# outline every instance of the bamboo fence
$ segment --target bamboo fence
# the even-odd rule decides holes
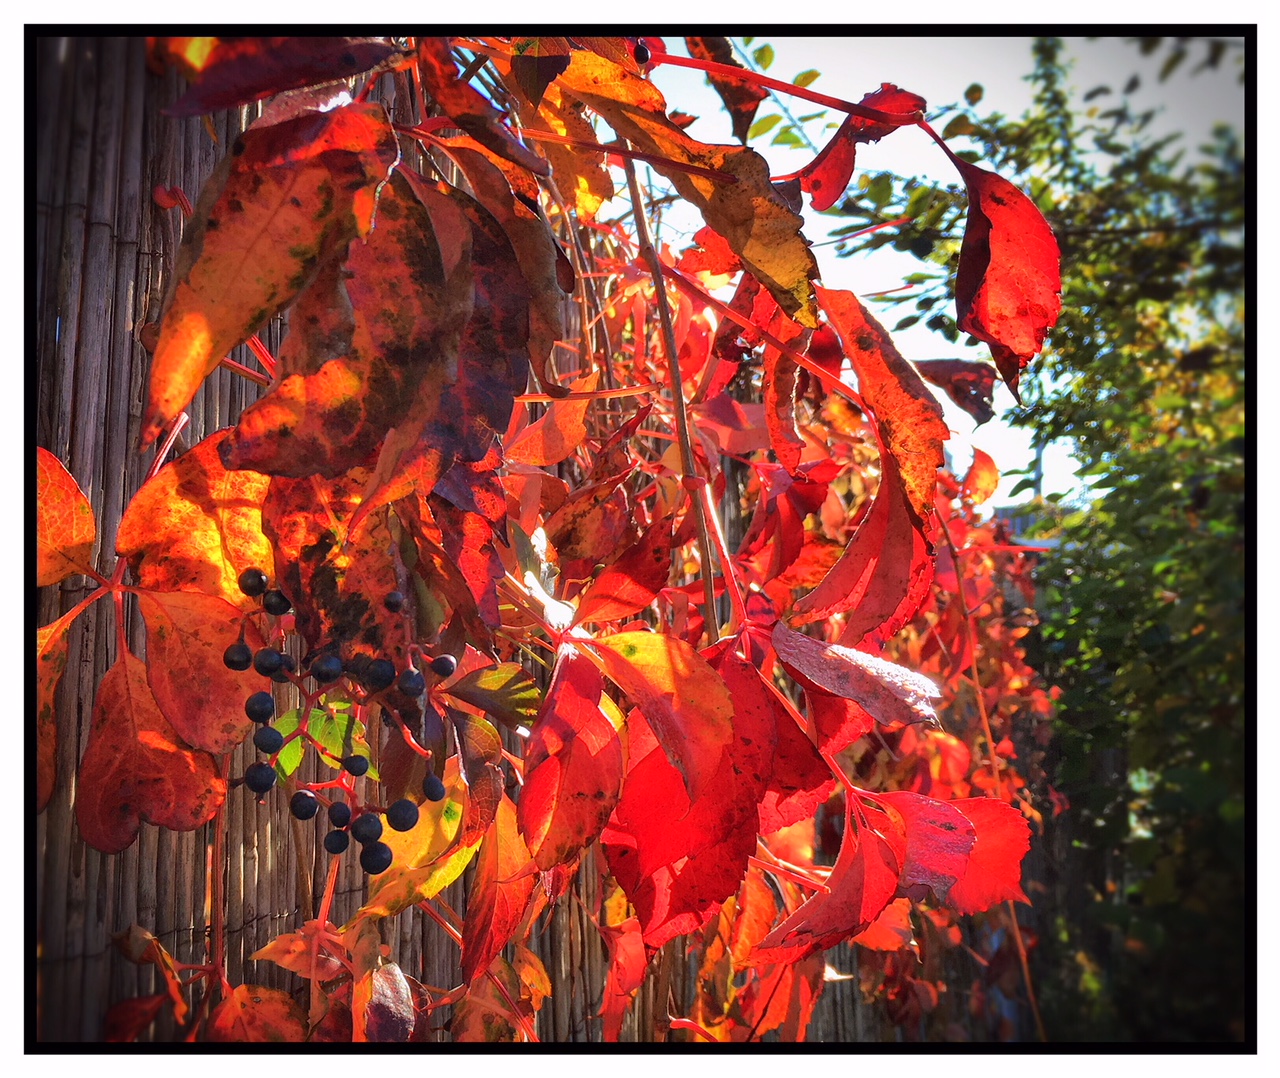
[[[246,109],[217,113],[207,130],[202,118],[174,119],[162,113],[185,89],[178,76],[149,74],[140,38],[39,38],[35,44],[36,119],[35,228],[36,441],[65,462],[90,499],[98,524],[98,549],[110,562],[121,512],[142,482],[150,457],[137,452],[149,356],[138,339],[143,327],[156,320],[181,233],[181,211],[162,209],[151,197],[156,186],[179,186],[193,199],[215,166],[220,146],[228,146],[251,118]],[[213,826],[182,834],[144,824],[137,842],[118,855],[103,855],[82,842],[75,824],[76,766],[86,746],[94,687],[117,657],[110,604],[98,603],[70,630],[70,658],[57,700],[57,789],[34,828],[37,1041],[51,1043],[100,1041],[107,1008],[122,1000],[164,991],[153,967],[131,964],[113,944],[113,936],[136,924],[151,931],[180,963],[205,961]],[[228,796],[226,931],[229,979],[302,993],[302,980],[272,964],[248,958],[255,950],[312,916],[330,858],[319,848],[320,824],[294,821],[282,797],[256,803],[240,788]],[[573,890],[540,920],[530,944],[549,972],[553,993],[537,1016],[537,1034],[546,1042],[600,1042],[599,1010],[607,969],[607,952],[586,911],[599,909],[593,849]],[[845,946],[828,953],[829,965],[854,978],[828,982],[808,1038],[826,1042],[898,1040],[881,1007],[865,1003],[858,983],[856,954]],[[384,941],[403,970],[430,986],[448,988],[459,983],[458,948],[433,921],[417,909],[383,923]],[[660,982],[669,986],[672,1014],[688,1014],[697,970],[680,939],[663,949],[664,973],[649,977],[623,1027],[623,1041],[648,1040],[667,1008],[656,998]],[[189,408],[188,446],[233,422],[259,390],[245,379],[221,369],[206,381]],[[49,624],[88,594],[91,583],[75,577],[38,593],[38,625]],[[365,877],[353,856],[344,860],[332,920],[341,924],[365,897]],[[144,654],[143,625],[136,609],[127,608],[129,647]],[[463,914],[468,873],[442,896]],[[256,757],[248,742],[235,753],[230,774],[239,774]],[[164,1043],[175,1033],[163,1018],[144,1038]],[[388,76],[378,89],[396,112],[395,82]],[[280,346],[280,326],[275,324],[262,336],[272,352]],[[741,534],[742,521],[729,519],[730,540]]]

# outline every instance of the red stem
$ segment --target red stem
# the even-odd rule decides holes
[[[751,83],[807,100],[850,114],[892,126],[909,126],[923,122],[919,113],[907,114],[890,113],[823,94],[762,75],[744,68],[663,53],[654,53],[651,62],[653,66],[664,64],[695,69],[740,82]]]

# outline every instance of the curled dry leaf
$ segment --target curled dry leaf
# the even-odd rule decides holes
[[[1014,184],[991,172],[953,157],[968,190],[969,210],[956,279],[957,328],[989,344],[998,370],[1019,403],[1018,384],[1020,372],[1040,350],[1061,309],[1060,252],[1055,236],[1034,202]]]
[[[784,665],[797,669],[818,685],[830,692],[856,701],[882,724],[927,722],[937,724],[936,713],[929,700],[942,696],[940,690],[926,677],[904,667],[842,645],[827,643],[798,633],[779,622],[774,629],[771,642]]]

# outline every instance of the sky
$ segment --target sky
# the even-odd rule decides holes
[[[816,68],[822,74],[809,88],[854,102],[886,81],[922,95],[928,103],[928,114],[962,100],[965,89],[976,81],[985,89],[978,111],[1020,115],[1031,102],[1031,90],[1024,77],[1032,69],[1031,40],[1028,36],[876,36],[874,27],[860,37],[768,34],[757,37],[745,51],[751,52],[768,42],[775,54],[767,74],[788,83],[801,72]],[[1244,127],[1244,90],[1226,60],[1219,71],[1186,76],[1202,57],[1195,49],[1183,69],[1162,85],[1155,76],[1166,50],[1149,59],[1118,36],[1090,42],[1082,38],[1067,39],[1074,67],[1067,86],[1082,95],[1097,85],[1110,85],[1114,93],[1094,100],[1098,108],[1109,108],[1131,73],[1142,74],[1142,87],[1129,98],[1136,112],[1154,106],[1159,113],[1148,129],[1155,136],[1178,130],[1194,148],[1220,120]],[[953,468],[963,475],[975,447],[985,450],[1005,473],[1029,467],[1033,458],[1029,431],[1007,427],[999,416],[1015,404],[1007,387],[998,382],[994,402],[998,418],[981,427],[937,390],[952,437],[947,446]],[[903,277],[924,267],[908,254],[881,249],[859,259],[839,259],[829,245],[815,248],[824,286],[851,290],[862,296],[899,287]],[[907,127],[876,143],[858,147],[857,170],[889,170],[955,184],[958,179],[953,167],[923,131]],[[705,142],[732,142],[729,118],[701,71],[663,66],[649,76],[667,97],[668,105],[699,116],[688,133]],[[907,359],[990,359],[988,350],[950,343],[921,324],[893,334],[896,345]],[[1061,440],[1044,451],[1044,494],[1062,494],[1074,503],[1087,495],[1076,475],[1069,444]],[[749,143],[768,159],[774,176],[790,173],[812,160],[813,152],[769,145],[774,131]],[[806,236],[817,245],[847,219],[811,212],[806,202]],[[1005,475],[990,505],[1024,502],[1029,494],[1010,495],[1024,475]],[[680,220],[668,215],[665,239],[678,249],[686,242]],[[791,97],[786,103],[794,117],[818,112],[821,107]],[[889,307],[881,317],[888,329],[910,309]],[[683,40],[666,34],[668,48],[683,53]],[[823,145],[820,124],[807,125],[817,145]],[[779,111],[765,100],[756,117]],[[689,234],[700,225],[695,211],[690,211]]]

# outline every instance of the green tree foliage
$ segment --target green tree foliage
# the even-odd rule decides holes
[[[1179,135],[1151,137],[1152,112],[1134,114],[1128,96],[1140,83],[1135,75],[1119,95],[1102,87],[1071,101],[1061,41],[1041,38],[1034,43],[1034,106],[1021,118],[977,114],[982,87],[971,87],[945,127],[946,135],[1018,182],[1043,208],[1063,247],[1063,311],[1043,357],[1024,375],[1024,407],[1008,418],[1032,431],[1037,445],[1068,437],[1089,485],[1088,505],[1077,511],[1041,506],[1061,546],[1042,568],[1042,667],[1060,688],[1057,783],[1072,809],[1057,822],[1059,925],[1041,949],[1042,990],[1054,1038],[1233,1040],[1248,1036],[1252,935],[1242,930],[1252,886],[1247,853],[1253,826],[1246,808],[1246,676],[1245,269],[1246,173],[1239,133],[1225,124],[1194,154]],[[922,259],[911,293],[890,298],[915,307],[897,325],[922,320],[953,342],[959,338],[946,301],[961,239],[964,190],[887,174],[864,176],[839,209],[849,217],[847,253],[890,245]],[[1226,42],[1142,39],[1137,46],[1160,61],[1158,79],[1195,77],[1199,67],[1242,61],[1242,48]],[[914,222],[854,239],[855,231],[905,214]]]

